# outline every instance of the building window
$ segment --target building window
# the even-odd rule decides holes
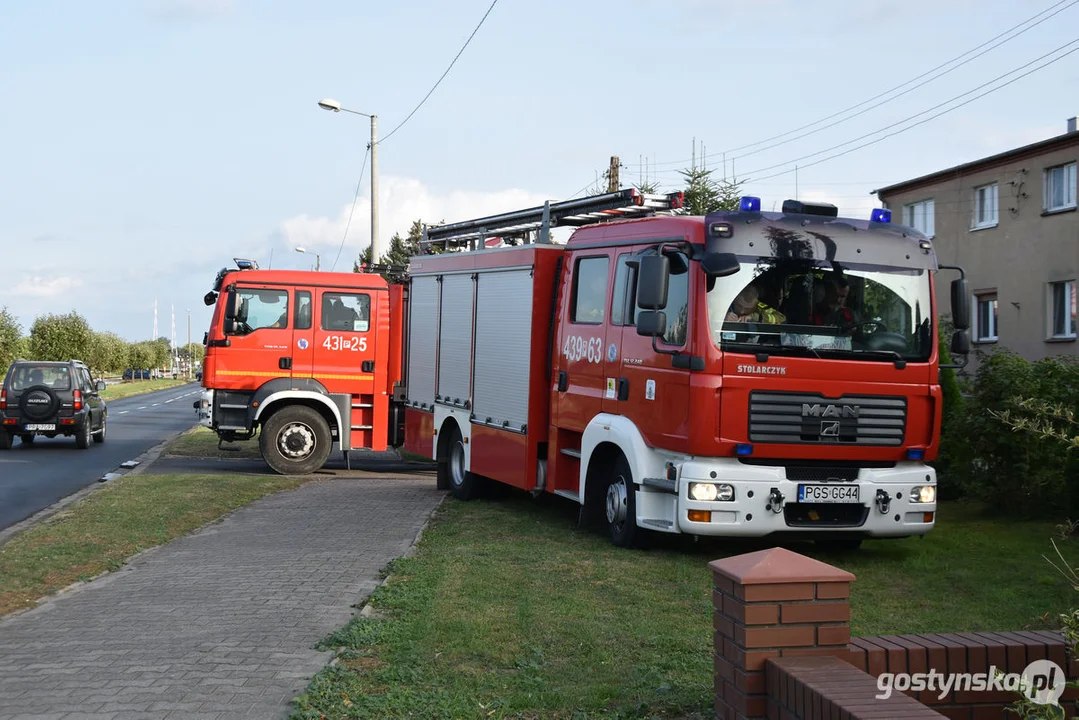
[[[935,205],[934,200],[930,199],[905,205],[903,209],[904,213],[904,224],[913,227],[929,237],[933,237],[935,233]]]
[[[1072,208],[1076,207],[1076,163],[1047,168],[1044,174],[1044,210],[1051,211]]]
[[[998,303],[997,296],[995,292],[975,295],[975,332],[976,340],[980,342],[994,342],[998,340],[997,328],[998,316]]]
[[[971,229],[981,229],[996,226],[998,222],[998,187],[996,183],[986,185],[974,188],[973,193],[972,206]]]
[[[1049,321],[1051,338],[1061,338],[1070,339],[1076,337],[1076,284],[1075,280],[1049,283]]]

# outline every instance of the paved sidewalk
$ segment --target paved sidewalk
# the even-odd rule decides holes
[[[0,719],[31,718],[285,718],[291,701],[332,656],[312,649],[319,639],[347,622],[355,611],[351,607],[376,588],[379,568],[406,551],[445,492],[436,490],[433,478],[395,477],[315,481],[294,491],[274,495],[241,509],[224,521],[140,556],[124,569],[22,615],[0,622]]]

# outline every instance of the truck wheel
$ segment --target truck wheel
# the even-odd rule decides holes
[[[13,439],[12,435],[8,432],[4,430],[0,429],[0,450],[7,450],[11,448]]]
[[[450,489],[456,499],[464,501],[472,500],[479,496],[481,490],[482,479],[470,472],[466,468],[466,452],[462,436],[457,426],[453,424],[447,449],[447,471]]]
[[[605,496],[605,516],[610,537],[615,546],[627,548],[640,547],[643,543],[645,532],[636,525],[635,494],[632,474],[628,461],[623,455],[619,454],[610,474]]]
[[[317,411],[305,406],[285,407],[274,414],[264,424],[259,438],[260,450],[264,460],[273,470],[283,475],[307,475],[323,467],[331,451],[332,439],[328,423]]]
[[[107,417],[102,417],[100,429],[99,428],[100,432],[94,435],[94,441],[99,444],[104,443],[106,439],[107,427]]]

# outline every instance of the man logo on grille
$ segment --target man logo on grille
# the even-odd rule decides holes
[[[822,421],[820,428],[820,437],[825,438],[838,438],[840,433],[840,422],[836,421]]]

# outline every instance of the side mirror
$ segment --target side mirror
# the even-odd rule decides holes
[[[234,319],[225,319],[222,326],[223,334],[226,335],[233,335],[238,334],[239,330],[238,322]]]
[[[660,255],[642,257],[638,275],[637,300],[638,307],[643,310],[658,310],[666,306],[667,301],[670,270],[670,261],[666,256]]]
[[[236,320],[239,309],[240,298],[234,290],[227,291],[224,315],[224,320]]]
[[[665,311],[648,310],[638,313],[637,324],[637,334],[642,336],[661,337],[666,333],[666,315]]]
[[[950,351],[953,356],[964,355],[969,354],[971,346],[971,339],[969,330],[964,329],[962,330],[957,330],[953,333],[950,346]]]
[[[952,280],[951,287],[952,321],[954,326],[958,330],[969,330],[971,321],[970,296],[967,280],[963,278]]]
[[[734,253],[708,253],[701,259],[701,267],[707,277],[724,277],[732,275],[740,271],[740,264],[737,257]]]
[[[215,304],[218,296],[216,292],[210,291],[204,296],[203,301],[206,306],[211,306]]]
[[[101,380],[97,380],[95,387],[98,392],[106,390],[107,386],[105,382]]]

